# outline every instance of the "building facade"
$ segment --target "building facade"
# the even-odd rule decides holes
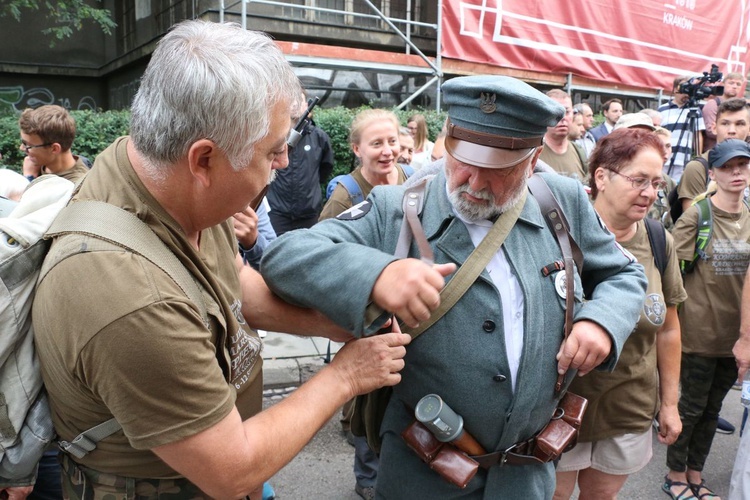
[[[128,107],[138,87],[139,79],[158,41],[172,25],[186,19],[235,22],[269,33],[281,46],[306,87],[328,106],[342,105],[354,107],[364,104],[391,106],[401,104],[435,77],[436,69],[416,53],[421,52],[434,63],[436,51],[438,3],[430,0],[283,0],[238,2],[199,0],[139,0],[124,2],[105,0],[91,4],[109,10],[117,26],[111,35],[104,34],[97,25],[90,23],[67,39],[56,41],[50,48],[51,38],[41,33],[49,21],[38,11],[23,11],[21,23],[10,17],[0,17],[0,31],[9,43],[0,44],[0,108],[20,110],[44,104],[59,104],[71,109],[122,109]],[[409,103],[429,107],[435,105],[436,85],[429,85]]]

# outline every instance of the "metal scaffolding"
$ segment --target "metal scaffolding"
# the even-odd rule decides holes
[[[355,12],[353,7],[355,0],[346,0],[346,10],[320,7],[315,6],[317,0],[304,0],[305,6],[276,0],[236,0],[230,1],[220,0],[220,22],[223,22],[226,13],[241,17],[241,25],[246,29],[248,16],[253,16],[253,7],[263,5],[305,11],[304,18],[313,21],[316,13],[342,15],[347,26],[353,23],[352,19],[359,18],[378,20],[391,31],[404,41],[404,53],[408,55],[415,54],[423,61],[425,65],[395,64],[376,62],[368,62],[368,68],[380,73],[423,76],[428,77],[427,82],[410,92],[409,96],[396,107],[402,109],[434,85],[436,89],[435,107],[439,112],[441,108],[441,99],[439,89],[444,77],[441,55],[442,41],[442,8],[443,0],[437,0],[437,22],[433,24],[411,20],[414,0],[407,0],[405,19],[389,17],[370,0],[361,0],[368,8],[371,13]],[[643,98],[662,102],[664,97],[660,89],[627,90],[588,84],[581,82],[575,83],[573,73],[561,74],[565,80],[563,87],[571,96],[575,92],[592,92],[596,94],[615,94],[633,98]],[[362,70],[362,61],[329,58],[304,55],[287,54],[287,61],[296,66],[326,68],[346,70]],[[436,58],[427,57],[411,40],[412,31],[416,27],[434,30],[436,35]]]
[[[441,56],[441,32],[442,0],[438,0],[437,10],[438,14],[437,24],[425,23],[411,20],[411,0],[407,0],[406,19],[388,17],[375,5],[369,0],[363,0],[373,14],[362,13],[346,10],[324,8],[311,5],[300,5],[271,0],[240,0],[229,2],[220,0],[219,22],[223,22],[226,12],[241,16],[241,26],[247,30],[247,18],[253,5],[267,5],[285,8],[300,9],[310,13],[322,13],[337,14],[345,16],[380,20],[405,43],[405,54],[415,53],[424,61],[425,66],[402,65],[383,63],[370,64],[369,67],[380,72],[432,76],[426,83],[414,91],[398,105],[396,109],[402,109],[432,86],[436,87],[436,110],[440,111],[441,105],[439,88],[443,79]],[[315,67],[333,67],[339,69],[362,69],[362,61],[345,60],[308,56],[286,55],[289,62],[296,65]],[[421,27],[436,30],[436,55],[434,61],[423,53],[411,40],[412,27]],[[240,12],[232,11],[238,4],[242,7]]]

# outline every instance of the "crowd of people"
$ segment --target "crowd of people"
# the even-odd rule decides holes
[[[10,498],[74,498],[134,495],[139,498],[273,498],[268,479],[296,455],[324,423],[340,410],[346,433],[357,396],[392,385],[379,433],[380,449],[372,449],[368,436],[353,435],[355,492],[364,498],[505,498],[523,491],[526,498],[568,499],[577,486],[580,499],[615,499],[629,476],[652,460],[652,426],[668,449],[663,491],[675,500],[718,499],[702,476],[716,430],[735,431],[718,416],[725,396],[750,366],[750,251],[750,212],[745,201],[750,175],[750,108],[741,93],[744,76],[726,74],[724,95],[697,106],[683,91],[687,77],[674,79],[673,100],[658,109],[627,113],[617,97],[602,104],[603,123],[595,127],[593,105],[574,102],[562,88],[541,92],[514,78],[495,76],[456,77],[445,82],[441,90],[448,116],[440,135],[431,142],[423,114],[412,114],[403,124],[391,110],[360,110],[351,124],[349,141],[358,166],[350,173],[332,179],[325,201],[320,188],[332,176],[334,152],[327,134],[315,124],[306,94],[280,51],[266,35],[231,26],[189,20],[174,27],[158,44],[133,103],[131,130],[91,162],[74,154],[75,124],[65,108],[50,105],[24,111],[18,122],[25,157],[22,175],[0,170],[3,196],[19,201],[28,187],[53,174],[78,184],[71,203],[98,201],[119,207],[140,218],[189,272],[204,298],[198,305],[171,275],[139,252],[86,250],[90,236],[69,233],[52,239],[50,253],[71,252],[48,266],[37,288],[32,311],[36,347],[57,435],[74,444],[90,429],[111,418],[121,427],[83,456],[48,449],[34,478],[1,485]],[[262,330],[321,336],[346,343],[331,363],[282,402],[262,412]],[[485,453],[466,456],[474,471],[461,488],[446,480],[401,436],[415,423],[415,406],[432,393],[449,405]],[[545,430],[558,422],[567,391],[588,400],[588,408],[557,452],[546,451]],[[729,495],[733,500],[750,496],[750,439],[743,438]],[[307,114],[298,142],[288,146],[289,128]]]

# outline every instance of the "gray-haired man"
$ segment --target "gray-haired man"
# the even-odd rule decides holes
[[[79,433],[114,417],[123,429],[100,441],[95,450],[82,457],[63,456],[65,497],[75,498],[135,497],[144,498],[260,498],[260,485],[291,459],[344,402],[361,392],[398,381],[407,335],[391,333],[372,343],[353,341],[342,349],[335,361],[287,399],[262,413],[261,341],[250,327],[308,334],[326,329],[333,339],[344,340],[351,337],[316,313],[284,304],[269,293],[258,274],[239,260],[237,241],[229,218],[249,205],[267,183],[272,170],[288,164],[286,142],[291,123],[291,111],[301,92],[298,81],[279,49],[267,36],[235,26],[190,21],[179,24],[158,43],[132,107],[131,137],[122,137],[101,154],[73,201],[93,200],[115,205],[139,217],[185,267],[202,291],[202,300],[192,301],[166,272],[142,256],[125,250],[78,252],[55,265],[40,284],[33,306],[36,341],[56,429],[61,438],[70,442]],[[52,243],[51,253],[73,241],[72,248],[88,247],[87,237],[66,234]],[[208,313],[202,314],[198,302],[203,302]]]

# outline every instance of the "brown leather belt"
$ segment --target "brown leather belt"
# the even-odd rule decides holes
[[[546,463],[546,462],[530,454],[534,447],[535,437],[528,440],[515,444],[504,451],[499,451],[479,456],[472,456],[471,458],[478,462],[482,468],[487,469],[493,466],[516,465],[536,465]]]

